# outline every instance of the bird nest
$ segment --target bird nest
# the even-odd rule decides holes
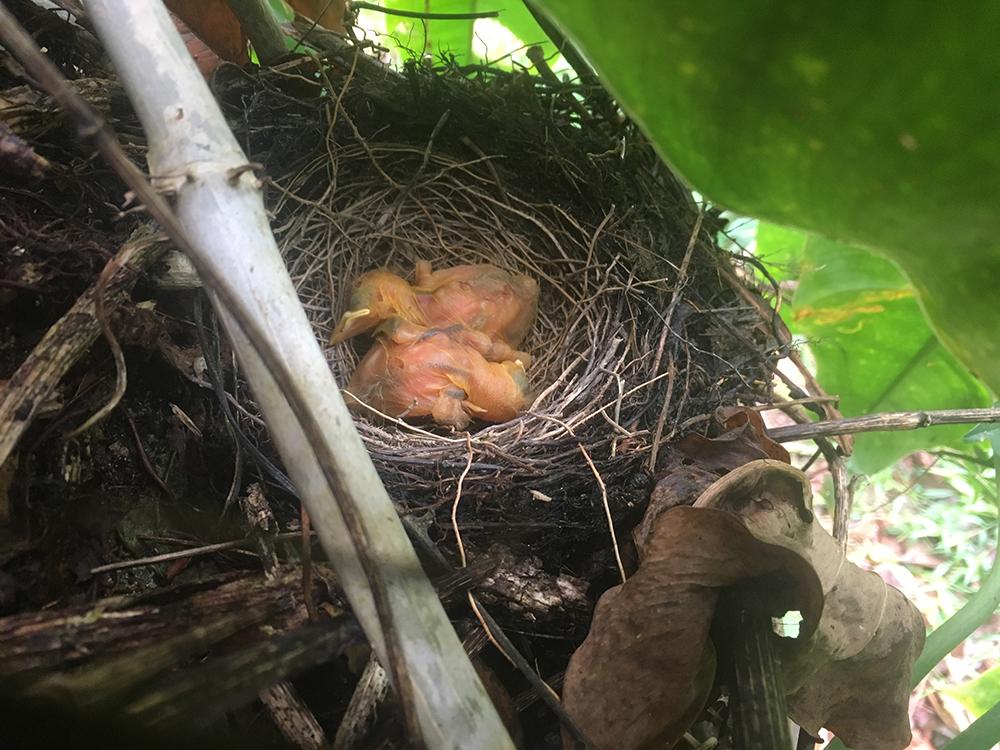
[[[401,76],[349,58],[324,70],[316,82],[332,95],[312,102],[285,93],[304,78],[274,72],[247,97],[245,78],[219,85],[224,98],[240,109],[241,134],[254,160],[262,162],[273,179],[269,190],[279,244],[319,338],[325,342],[346,306],[352,282],[365,271],[384,267],[411,279],[415,262],[427,259],[435,268],[483,262],[536,278],[541,288],[538,318],[523,347],[533,358],[528,374],[534,397],[525,413],[504,424],[473,423],[468,433],[395,419],[355,403],[355,422],[387,486],[400,501],[419,506],[452,496],[460,480],[464,497],[589,498],[600,483],[617,486],[652,467],[661,445],[701,423],[716,407],[754,400],[761,395],[771,345],[756,312],[743,301],[720,268],[731,261],[715,244],[719,216],[698,206],[664,166],[646,140],[601,91],[521,73],[410,67]],[[371,340],[357,339],[326,348],[338,384],[345,385]]]

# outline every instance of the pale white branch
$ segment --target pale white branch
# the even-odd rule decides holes
[[[429,748],[508,748],[512,746],[404,532],[390,500],[359,437],[291,283],[271,233],[256,180],[217,105],[177,35],[160,0],[88,0],[87,8],[147,132],[150,172],[155,184],[176,194],[176,211],[204,281],[230,336],[279,451],[307,507],[321,543],[337,569],[349,601],[381,661],[393,674],[390,646],[398,646],[399,669],[412,693],[423,743]],[[253,315],[252,332],[242,317],[219,302],[221,297]],[[304,422],[303,402],[310,407],[307,420],[319,433],[310,444]],[[247,339],[254,331],[263,333],[264,341]]]

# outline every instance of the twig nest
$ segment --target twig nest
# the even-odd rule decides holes
[[[578,448],[583,444],[608,486],[649,466],[657,444],[672,439],[719,406],[756,398],[763,387],[768,337],[755,312],[745,305],[718,269],[727,260],[714,244],[718,221],[702,213],[628,121],[600,116],[603,106],[581,121],[579,94],[588,102],[592,92],[523,75],[485,73],[477,82],[447,74],[411,71],[409,77],[370,79],[359,72],[331,81],[337,106],[315,112],[315,128],[302,130],[301,159],[277,172],[279,240],[320,339],[327,342],[351,304],[354,281],[369,271],[387,271],[412,281],[417,263],[428,262],[436,269],[485,264],[538,281],[538,316],[520,348],[532,356],[527,373],[533,398],[520,415],[494,425],[474,420],[463,430],[388,418],[359,405],[356,424],[391,492],[402,499],[452,496],[458,476],[465,471],[463,491],[468,498],[535,492],[552,499],[592,495],[594,476]],[[342,338],[327,348],[330,364],[343,388],[373,343],[371,337]]]

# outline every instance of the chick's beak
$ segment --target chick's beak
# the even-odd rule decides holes
[[[376,321],[371,319],[371,308],[364,307],[356,310],[350,310],[344,313],[341,319],[331,335],[330,344],[337,344],[362,333],[372,327]]]

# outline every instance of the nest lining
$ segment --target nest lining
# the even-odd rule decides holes
[[[605,482],[625,479],[647,463],[657,438],[666,441],[715,407],[759,398],[768,342],[744,333],[758,318],[721,279],[716,264],[727,261],[715,245],[711,217],[705,217],[657,159],[648,143],[622,117],[601,118],[606,102],[582,119],[579,86],[557,86],[531,76],[481,70],[474,81],[451,72],[411,68],[406,76],[368,75],[354,68],[327,70],[323,81],[333,96],[312,108],[281,93],[280,73],[256,82],[253,97],[239,96],[243,135],[254,160],[263,161],[272,175],[276,235],[318,336],[325,342],[346,304],[352,282],[364,272],[382,266],[411,279],[416,260],[430,260],[436,268],[469,263],[489,263],[537,278],[541,292],[538,318],[523,347],[535,359],[528,372],[535,397],[526,413],[506,424],[473,424],[470,434],[388,418],[356,404],[355,422],[384,480],[395,495],[420,505],[453,494],[457,477],[465,471],[464,496],[488,497],[520,488],[555,498],[591,494],[596,480],[579,447],[585,447]],[[328,347],[328,360],[343,387],[371,339],[358,339]],[[257,128],[258,120],[274,124],[270,130]]]

